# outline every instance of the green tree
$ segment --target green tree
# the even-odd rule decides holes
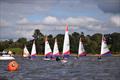
[[[40,31],[39,29],[35,29],[34,34],[32,36],[35,38],[33,39],[37,39],[41,37],[45,37],[44,36]]]
[[[27,44],[27,39],[25,38],[19,38],[16,42],[18,43],[20,48],[21,48],[25,47],[23,46]]]
[[[101,40],[102,40],[102,34],[99,33],[97,33],[91,36],[92,43],[94,43],[91,46],[93,46],[92,48],[94,49],[92,51],[96,52],[96,53],[100,53],[100,49],[101,49]],[[94,47],[94,46],[96,46]]]
[[[78,48],[79,44],[80,34],[76,32],[72,33],[72,35],[70,37],[70,46],[72,53],[78,53]]]
[[[112,33],[111,36],[111,41],[112,45],[111,43],[111,49],[113,53],[119,53],[120,55],[120,33]]]
[[[57,38],[58,46],[61,53],[63,51],[63,47],[64,35],[63,34],[59,34],[54,38]]]
[[[34,37],[36,46],[37,53],[40,54],[38,53],[43,53],[43,48],[44,50],[43,46],[44,48],[44,36],[40,31],[39,29],[35,29],[34,32],[35,33],[31,36]],[[29,42],[29,45],[33,43],[33,40]],[[29,48],[30,48],[30,47],[29,46]]]

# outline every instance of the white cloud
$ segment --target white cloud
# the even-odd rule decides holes
[[[115,26],[120,27],[120,16],[112,16],[110,19],[110,20]]]
[[[25,24],[29,23],[29,20],[27,18],[23,17],[16,23],[21,24]]]
[[[38,22],[29,22],[25,17],[23,20],[23,22],[27,22],[28,21],[29,23],[24,24],[20,23],[23,25],[18,25],[20,30],[22,31],[23,30],[31,30],[29,31],[36,29],[40,29],[43,33],[47,33],[45,32],[50,33],[51,31],[55,31],[55,30],[59,32],[62,31],[64,31],[66,23],[68,23],[70,31],[74,26],[74,30],[78,30],[76,31],[83,29],[87,31],[87,30],[90,31],[97,32],[95,31],[102,32],[109,31],[109,30],[114,28],[114,25],[111,25],[111,21],[110,23],[109,20],[102,22],[102,21],[92,17],[86,17],[88,16],[80,17],[69,17],[64,19],[60,19],[56,17],[52,16],[48,16],[44,18],[40,21]],[[113,22],[117,20],[118,21],[116,17],[113,17],[109,19],[112,19],[112,23]],[[117,25],[119,25],[119,21],[118,23],[114,23]]]
[[[91,29],[95,30],[93,29],[98,29],[98,31],[101,27],[101,25],[100,21],[94,18],[90,17],[69,17],[65,19],[59,19],[55,17],[51,16],[46,17],[44,18],[43,23],[48,25],[49,26],[50,25],[58,27],[57,26],[65,27],[66,22],[67,23],[71,26],[74,26],[87,28],[93,30]],[[64,29],[63,27],[62,29]]]
[[[98,20],[91,17],[70,17],[66,19],[65,22],[67,22],[72,25],[78,25],[79,26],[84,25],[85,27],[86,24],[99,23],[99,21]]]
[[[20,37],[24,37],[28,39],[32,39],[32,35],[34,31],[35,30],[25,31],[27,30],[21,31],[22,30],[18,30],[14,32],[18,37],[19,35],[18,39]]]
[[[48,16],[46,17],[40,22],[29,22],[27,18],[22,18],[19,22],[18,20],[20,26],[21,24],[23,25],[19,27],[23,27],[25,29],[33,29],[37,28],[41,30],[54,30],[55,29],[60,30],[64,30],[64,28],[67,22],[67,25],[68,23],[70,27],[73,26],[79,27],[77,29],[80,27],[81,28],[85,28],[91,30],[101,30],[99,29],[103,30],[102,26],[100,21],[94,18],[90,17],[69,17],[65,19],[60,19],[56,17],[52,16]],[[51,27],[53,28],[48,28]]]
[[[109,20],[107,21],[102,22],[102,21],[99,20],[92,17],[70,17],[62,19],[57,18],[57,17],[52,16],[48,16],[42,19],[43,20],[36,22],[32,22],[31,20],[31,22],[25,17],[20,18],[19,22],[18,20],[17,23],[18,24],[14,25],[14,31],[11,27],[10,30],[5,28],[6,32],[8,30],[9,30],[10,33],[10,34],[15,35],[11,37],[15,37],[13,38],[18,39],[20,37],[26,37],[28,39],[32,39],[32,36],[35,29],[40,29],[41,32],[46,35],[47,34],[51,34],[55,35],[61,33],[65,34],[64,33],[64,31],[66,23],[68,23],[70,32],[71,34],[71,30],[73,33],[72,29],[74,28],[74,32],[77,31],[77,32],[86,31],[87,33],[92,32],[92,33],[99,32],[103,32],[101,33],[108,32],[111,30],[112,31],[114,27],[113,24],[111,27],[111,24]],[[112,17],[110,18],[113,23],[114,21],[114,24],[118,25],[120,24],[115,22],[119,20],[119,18],[114,16],[115,17]],[[2,34],[2,36],[1,38],[4,38],[6,36],[8,38],[7,36],[10,36],[6,34],[7,35]],[[117,26],[114,30],[115,31],[117,30]],[[3,30],[2,32],[0,33],[3,33]],[[3,22],[5,23],[4,20]],[[4,30],[3,28],[2,31],[3,29]]]
[[[48,24],[57,24],[59,22],[57,18],[52,16],[46,16],[48,17],[44,18],[43,23]]]
[[[86,33],[104,32],[109,32],[107,33],[113,32],[115,31],[116,33],[119,29],[119,27],[120,25],[118,16],[114,16],[110,18],[111,14],[107,14],[102,12],[102,11],[112,13],[118,13],[119,15],[120,11],[119,4],[120,0],[78,0],[33,0],[0,0],[1,5],[0,6],[0,18],[5,19],[2,21],[0,21],[0,38],[5,38],[3,37],[10,38],[16,38],[29,35],[29,37],[32,36],[33,33],[32,32],[36,29],[40,29],[41,31],[41,32],[50,34],[51,33],[57,34],[59,32],[63,33],[65,28],[65,24],[68,23],[69,25],[69,29],[72,29],[73,25],[74,27],[74,31],[80,31],[78,32],[85,31]],[[38,19],[37,23],[35,19],[31,20],[30,17],[35,15],[38,16],[40,16],[40,22]],[[85,17],[78,17],[80,16],[87,16]],[[94,16],[92,17],[86,17],[88,16]],[[22,16],[22,18],[18,18]],[[100,19],[102,20],[98,20],[98,18]],[[29,17],[29,19],[26,18]],[[77,17],[72,17],[75,16]],[[8,21],[3,21],[6,20]],[[11,34],[12,36],[9,35]]]

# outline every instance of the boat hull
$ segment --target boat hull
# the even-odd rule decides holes
[[[14,60],[15,58],[11,56],[0,56],[0,60]]]

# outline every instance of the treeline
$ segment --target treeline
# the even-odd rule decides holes
[[[85,49],[88,54],[99,54],[100,52],[101,46],[101,42],[102,34],[100,33],[96,33],[92,35],[84,35],[84,34],[82,31],[81,33],[73,32],[73,33],[69,35],[70,39],[70,47],[71,53],[76,53],[77,55],[78,51],[79,42],[80,36],[81,38]],[[28,40],[25,38],[19,38],[18,40],[14,42],[12,39],[3,41],[0,41],[0,51],[3,51],[5,49],[15,48],[19,48],[23,49],[25,44],[30,52],[31,52],[31,51],[33,40],[26,41]],[[109,49],[111,50],[113,54],[120,54],[120,33],[115,32],[115,33],[110,34],[106,34],[104,35],[106,39]],[[37,54],[44,54],[44,50],[45,38],[46,35],[42,34],[39,29],[37,29],[33,32],[35,33],[31,36],[34,37],[35,42],[36,46]],[[53,50],[54,42],[55,38],[57,38],[58,44],[58,46],[61,53],[63,49],[64,34],[58,34],[57,36],[53,37],[54,36],[50,34],[50,35],[47,36],[52,50]]]

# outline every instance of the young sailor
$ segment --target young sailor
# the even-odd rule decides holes
[[[60,61],[61,60],[60,57],[57,56],[56,59],[56,61]]]

